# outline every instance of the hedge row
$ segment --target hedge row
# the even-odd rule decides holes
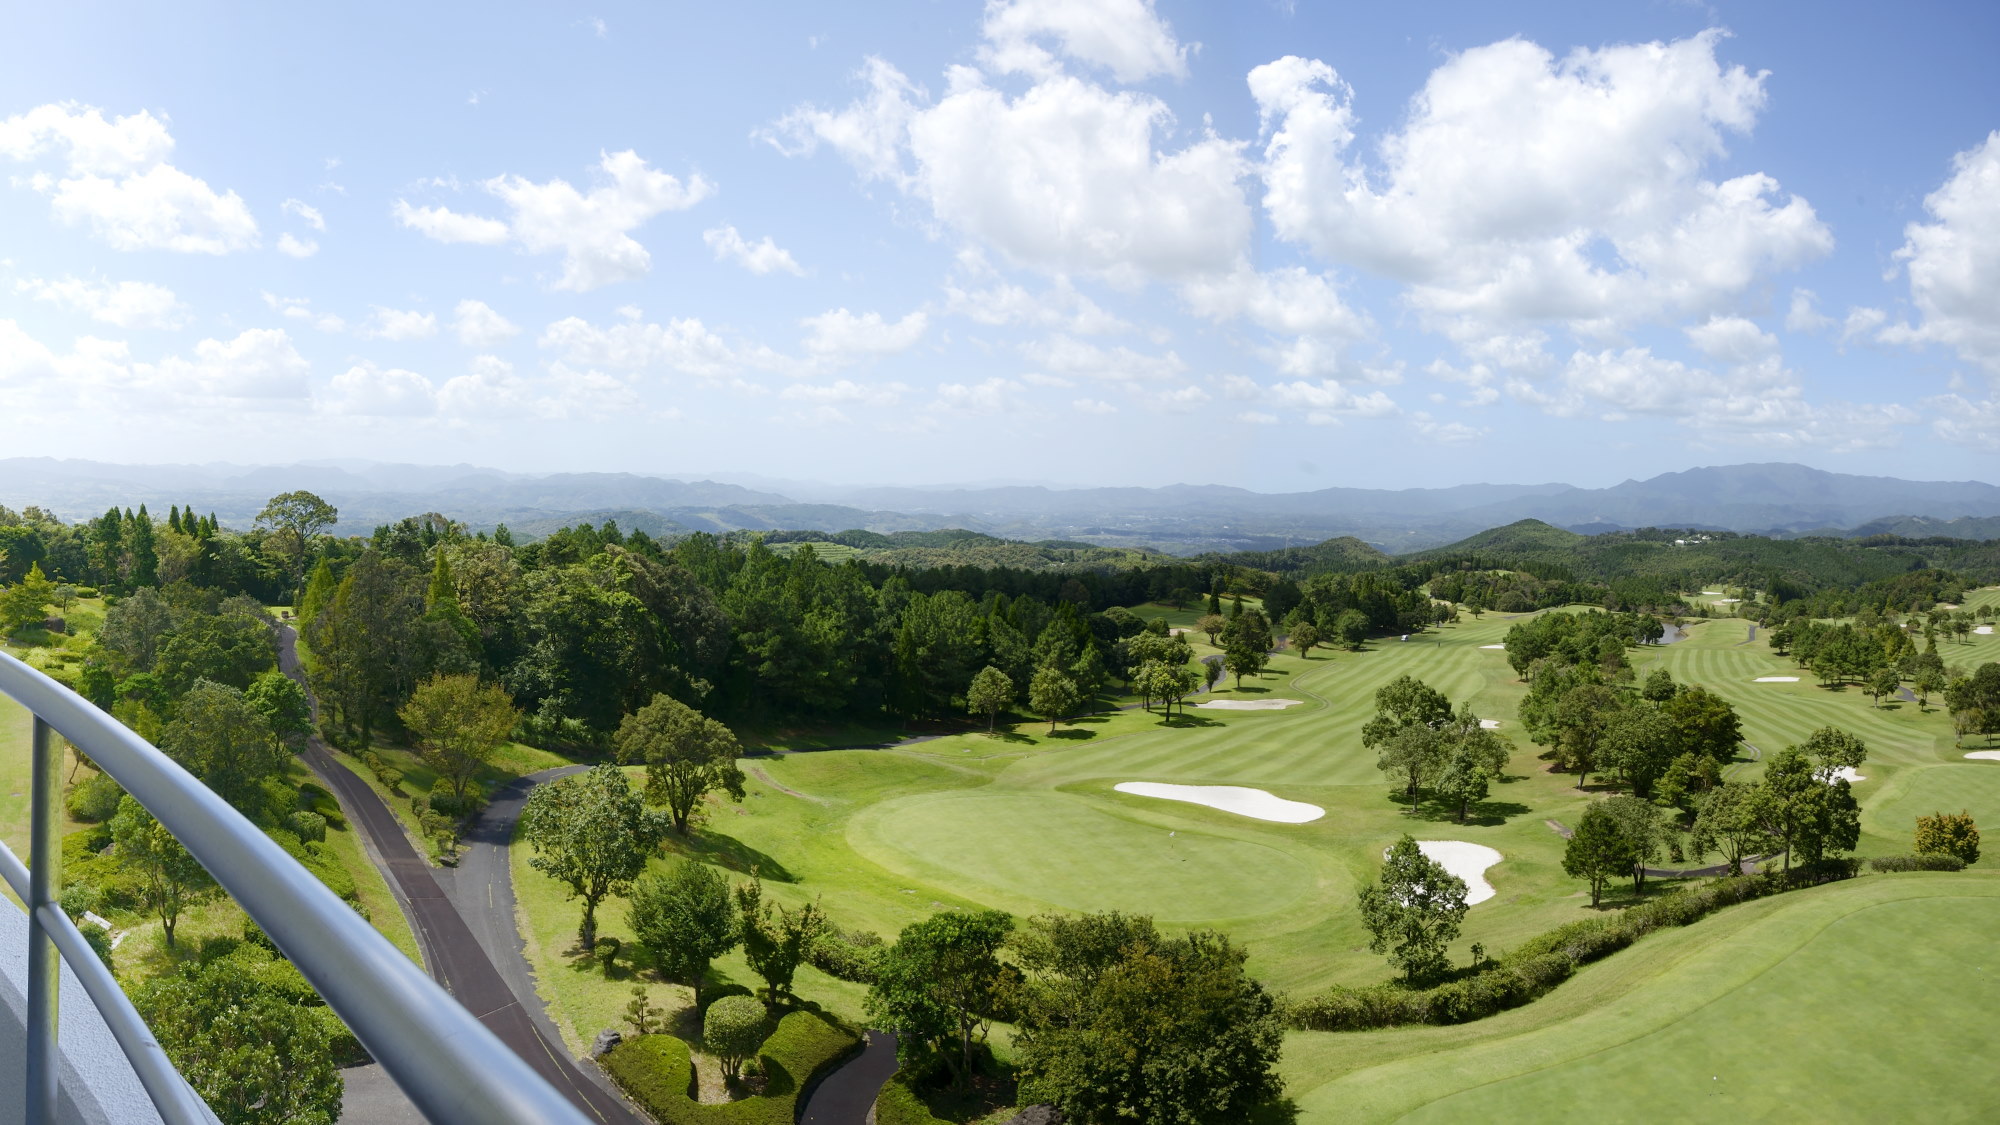
[[[768,1081],[764,1094],[724,1104],[702,1104],[693,1099],[694,1076],[688,1043],[667,1034],[645,1035],[626,1040],[602,1058],[604,1068],[627,1094],[665,1125],[793,1125],[797,1098],[818,1074],[847,1057],[861,1042],[855,1033],[833,1019],[815,1012],[795,1011],[784,1016],[759,1050],[759,1064]]]
[[[932,1114],[925,1102],[904,1083],[893,1077],[883,1087],[874,1105],[874,1120],[877,1125],[951,1125]]]
[[[1961,871],[1967,866],[1963,859],[1954,855],[1931,853],[1899,856],[1876,857],[1868,861],[1868,867],[1877,872],[1940,871]]]
[[[1688,925],[1725,906],[1853,876],[1860,865],[1854,860],[1828,860],[1808,868],[1715,880],[1675,891],[1612,916],[1576,921],[1538,936],[1462,978],[1427,989],[1410,989],[1394,983],[1362,988],[1334,987],[1321,994],[1289,1004],[1286,1015],[1290,1026],[1302,1030],[1347,1031],[1412,1024],[1456,1024],[1480,1019],[1534,1001],[1570,977],[1582,966],[1621,950],[1655,930]]]

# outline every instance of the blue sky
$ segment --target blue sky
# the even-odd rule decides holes
[[[2000,8],[1987,4],[1320,4],[995,0],[990,3],[690,5],[14,5],[0,40],[0,403],[9,453],[139,460],[270,462],[334,457],[690,475],[745,473],[852,483],[1236,484],[1265,490],[1555,480],[1593,486],[1701,464],[1778,460],[1901,477],[2000,480],[2000,78]]]

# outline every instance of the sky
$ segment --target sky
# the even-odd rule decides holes
[[[1786,460],[1849,473],[2000,482],[2000,67],[2000,4],[1726,2],[1329,4],[1309,1],[1005,0],[918,3],[161,5],[82,3],[8,6],[0,29],[0,453],[137,462],[283,463],[330,458],[692,476],[738,474],[856,484],[1238,485],[1264,491],[1554,481],[1595,487],[1699,465]]]

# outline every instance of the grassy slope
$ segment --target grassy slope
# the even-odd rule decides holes
[[[2000,966],[1989,965],[1991,928],[2000,921],[2000,876],[1876,876],[1736,907],[1695,926],[1656,934],[1627,952],[1588,968],[1544,1001],[1476,1024],[1356,1035],[1294,1034],[1283,1065],[1305,1121],[1525,1119],[1871,1121],[1977,1117],[1976,1102],[1992,1108],[1994,1089],[1962,1064],[2000,1038],[1989,1012],[2000,997]]]

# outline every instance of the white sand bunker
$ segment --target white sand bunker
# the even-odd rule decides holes
[[[1211,700],[1196,704],[1196,709],[1241,710],[1247,711],[1268,710],[1281,710],[1290,706],[1303,704],[1303,700],[1284,698],[1251,700],[1225,699]]]
[[[1195,786],[1165,783],[1123,782],[1114,786],[1116,791],[1142,796],[1193,803],[1261,820],[1298,824],[1317,820],[1325,815],[1325,809],[1312,804],[1282,799],[1260,789],[1235,786]]]
[[[1990,625],[1982,625],[1976,627],[1972,630],[1974,634],[1983,635],[1992,635],[1994,632],[1994,627]]]
[[[1482,649],[1503,650],[1505,648],[1504,644],[1490,644],[1481,646]]]
[[[1499,729],[1502,725],[1499,720],[1491,719],[1482,719],[1480,722],[1481,727],[1485,729]]]
[[[1419,850],[1427,857],[1464,881],[1467,886],[1466,902],[1469,906],[1493,898],[1496,892],[1483,875],[1487,869],[1503,860],[1503,854],[1490,847],[1462,841],[1438,840],[1417,841]]]
[[[1831,776],[1825,779],[1829,783],[1834,779],[1845,779],[1851,784],[1866,780],[1866,775],[1860,775],[1853,767],[1842,767],[1833,772]]]
[[[1718,598],[1718,604],[1730,604],[1740,602],[1740,599],[1734,598]]]
[[[1705,590],[1701,592],[1703,596],[1715,596],[1719,597],[1722,593],[1722,591],[1707,591]]]
[[[2000,761],[2000,750],[1987,750],[1981,751],[1968,752],[1963,756],[1968,759]]]
[[[1792,676],[1768,676],[1766,677],[1758,677],[1752,682],[1767,683],[1773,683],[1777,682],[1788,683],[1794,683],[1799,682],[1800,677]]]

